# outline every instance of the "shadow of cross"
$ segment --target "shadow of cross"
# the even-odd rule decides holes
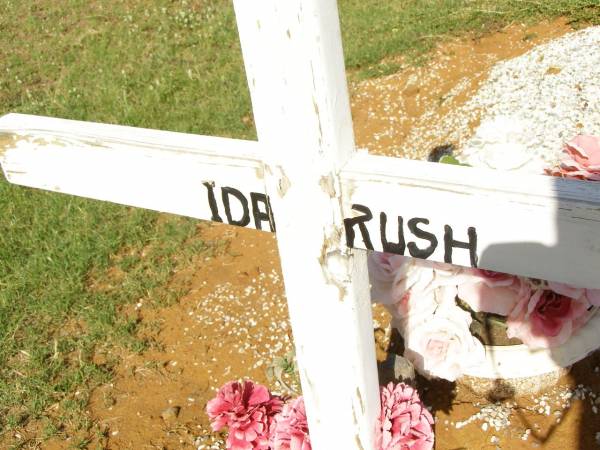
[[[258,2],[233,0],[259,140],[254,142],[15,114],[0,118],[0,161],[7,180],[12,183],[235,225],[276,232],[313,448],[320,449],[374,450],[374,430],[379,404],[366,259],[364,249],[384,250],[434,260],[553,279],[591,287],[600,287],[593,271],[564,267],[564,257],[588,268],[600,266],[600,198],[597,191],[569,181],[557,191],[546,178],[374,156],[355,151],[336,0],[265,0]],[[514,241],[551,247],[541,262],[533,246],[521,246],[514,253],[500,250]],[[556,215],[558,205],[584,212],[583,216],[564,218]],[[556,222],[566,243],[557,242]]]

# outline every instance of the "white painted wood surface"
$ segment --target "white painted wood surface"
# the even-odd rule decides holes
[[[439,242],[430,259],[444,262],[444,227],[449,224],[456,240],[468,242],[468,227],[475,228],[477,236],[478,267],[504,272],[569,283],[582,287],[600,288],[600,183],[561,179],[555,177],[473,168],[360,154],[352,159],[342,172],[344,191],[349,194],[349,201],[345,203],[345,217],[362,216],[352,208],[353,204],[365,205],[372,211],[373,219],[366,223],[374,249],[382,250],[380,235],[380,212],[387,214],[387,232],[389,241],[398,242],[398,216],[402,216],[406,242],[413,241],[421,248],[428,247],[428,241],[414,237],[407,228],[407,221],[413,218],[426,218],[430,223],[420,227],[434,234]],[[452,263],[470,267],[470,255],[468,249],[454,248],[452,252]],[[357,228],[355,245],[360,248],[367,248]]]
[[[265,156],[267,190],[272,200],[277,222],[277,236],[289,309],[313,448],[317,450],[372,450],[374,428],[379,408],[379,395],[365,253],[346,249],[342,229],[342,200],[340,194],[339,169],[353,155],[354,143],[336,0],[263,0],[259,1],[233,0],[236,14],[259,140]]]
[[[444,226],[452,227],[454,239],[466,241],[468,227],[476,228],[478,267],[564,282],[586,287],[600,288],[600,280],[597,275],[600,264],[600,184],[486,169],[446,165],[369,155],[363,152],[353,155],[340,171],[344,219],[362,215],[351,207],[356,204],[368,207],[374,217],[366,223],[373,248],[381,251],[380,215],[383,211],[387,217],[387,236],[390,242],[397,242],[398,216],[403,217],[403,230],[406,243],[413,241],[420,247],[427,246],[427,241],[414,238],[407,226],[411,218],[426,218],[430,223],[420,227],[436,236],[438,244],[430,259],[444,262]],[[272,225],[263,219],[255,222],[250,193],[265,194],[261,144],[253,142],[16,114],[0,117],[0,162],[8,180],[18,184],[210,220],[214,219],[205,183],[214,183],[214,196],[219,218],[227,223],[228,219],[223,203],[222,187],[238,189],[248,201],[248,226],[270,231]],[[456,248],[452,252],[452,263],[470,266],[470,254],[466,249]],[[230,195],[231,220],[238,224],[244,213],[242,203]],[[304,216],[322,215],[327,210],[310,209],[304,197],[301,202]],[[367,248],[358,227],[354,226],[356,248]],[[273,223],[281,215],[275,206]],[[282,142],[275,153],[285,155],[279,148],[287,148]],[[257,203],[259,211],[265,212],[265,204]]]
[[[215,219],[208,200],[209,190],[204,183],[215,184],[213,190],[219,217],[227,223],[228,219],[223,203],[222,187],[233,187],[242,192],[248,203],[249,227],[256,227],[252,208],[251,193],[264,194],[263,168],[258,153],[258,143],[254,142],[120,126],[16,114],[10,114],[0,118],[0,161],[7,180],[16,184],[156,210],[209,220]],[[244,205],[235,196],[227,194],[232,221],[239,222],[244,216]],[[258,225],[268,232],[271,228],[268,221],[259,220]],[[257,208],[265,212],[265,205],[256,200]]]

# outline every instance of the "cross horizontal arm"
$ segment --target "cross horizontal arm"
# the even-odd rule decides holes
[[[0,163],[8,181],[16,184],[70,194],[202,219],[229,222],[233,224],[273,231],[274,226],[262,175],[263,165],[259,158],[257,142],[213,137],[18,114],[10,114],[0,118]]]
[[[356,248],[369,248],[466,266],[476,266],[486,269],[569,283],[582,287],[600,288],[600,183],[570,180],[547,176],[443,164],[370,155],[357,154],[342,170],[341,177],[345,194],[344,217],[354,218],[350,244]]]
[[[384,250],[439,261],[571,283],[580,286],[600,288],[600,184],[518,173],[448,165],[370,155],[365,152],[354,155],[341,171],[342,192],[347,241],[354,248]],[[258,142],[219,138],[17,114],[0,117],[0,161],[8,182],[208,220],[214,220],[271,231],[275,229],[275,221],[264,188],[262,156]]]

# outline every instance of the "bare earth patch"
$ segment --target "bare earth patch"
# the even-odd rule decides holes
[[[291,336],[275,244],[273,236],[255,231],[220,227],[206,228],[204,238],[225,237],[231,240],[227,250],[221,255],[203,261],[196,272],[179,276],[190,277],[190,292],[172,307],[156,310],[137,309],[141,320],[156,323],[156,329],[152,334],[157,343],[156,348],[141,355],[130,355],[125,357],[113,382],[96,390],[90,403],[91,414],[102,425],[105,435],[100,441],[107,448],[132,449],[145,448],[197,448],[200,436],[211,442],[207,418],[204,411],[206,403],[223,383],[244,376],[268,385],[265,370],[276,356],[282,356],[291,350]]]
[[[376,79],[367,80],[351,86],[353,117],[357,146],[368,149],[370,153],[424,160],[431,148],[451,142],[458,146],[468,139],[479,124],[479,117],[476,111],[468,117],[454,117],[454,113],[474,95],[487,77],[489,70],[499,61],[519,56],[536,46],[573,30],[563,18],[529,27],[522,25],[512,25],[496,33],[477,38],[451,40],[438,47],[432,54],[429,62],[421,67],[407,67],[396,74]]]

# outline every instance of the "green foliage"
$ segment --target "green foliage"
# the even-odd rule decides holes
[[[2,32],[0,50],[3,71],[0,75],[0,114],[10,111],[196,133],[250,138],[254,137],[250,105],[232,7],[229,0],[176,1],[166,0],[133,0],[114,2],[38,0],[3,1],[1,5],[0,26]]]
[[[194,221],[110,204],[16,187],[0,180],[0,428],[15,428],[31,418],[43,417],[50,405],[61,401],[65,410],[81,410],[87,401],[85,395],[73,400],[73,393],[78,390],[85,391],[110,377],[112,365],[94,363],[94,352],[99,346],[122,345],[141,351],[146,344],[137,337],[137,322],[120,313],[121,305],[145,297],[149,301],[166,302],[180,293],[163,288],[176,264],[192,252],[201,251],[203,246],[183,246],[194,234],[196,227]],[[114,279],[114,272],[119,272],[119,279]]]
[[[444,164],[457,165],[468,166],[468,164],[464,164],[459,162],[454,156],[450,155],[445,155],[440,158],[439,162]]]
[[[298,395],[300,394],[293,386],[300,386],[299,374],[294,352],[290,352],[282,357],[276,357],[268,366],[266,372],[271,383],[275,384],[291,393]]]

